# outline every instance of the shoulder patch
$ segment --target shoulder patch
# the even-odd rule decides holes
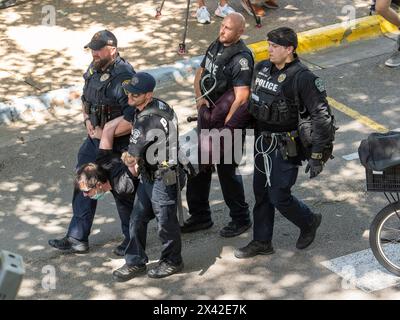
[[[131,133],[130,139],[130,143],[137,144],[138,141],[137,141],[141,134],[140,130],[136,129],[133,129]]]
[[[322,92],[326,91],[325,85],[323,80],[320,78],[316,78],[315,81],[315,85],[318,90],[318,91]]]
[[[239,63],[241,67],[241,71],[249,70],[249,63],[247,59],[245,58],[241,58],[239,61]]]
[[[124,95],[128,95],[128,93],[124,87],[122,86],[129,84],[130,80],[131,79],[129,79],[122,81],[122,85],[121,83],[123,90],[122,91],[126,94]]]

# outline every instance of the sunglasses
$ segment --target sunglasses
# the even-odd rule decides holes
[[[139,97],[144,94],[135,94],[128,92],[124,87],[124,91],[127,96],[132,96],[130,97],[137,98]]]
[[[79,184],[79,187],[80,191],[84,193],[85,194],[89,193],[92,190],[96,188],[96,186],[90,187],[85,188],[86,185],[85,184],[82,180]]]

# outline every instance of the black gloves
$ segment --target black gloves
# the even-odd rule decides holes
[[[323,168],[323,163],[321,160],[317,159],[310,158],[308,161],[308,163],[305,170],[305,173],[309,173],[307,172],[310,171],[310,179],[315,177],[322,172]]]

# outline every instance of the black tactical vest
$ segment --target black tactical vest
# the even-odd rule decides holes
[[[297,73],[308,69],[304,65],[299,62],[292,65],[282,72],[277,72],[273,75],[271,75],[272,62],[266,60],[258,69],[258,73],[254,75],[251,99],[249,106],[249,111],[258,121],[262,122],[262,127],[273,132],[286,132],[296,130],[298,126],[299,108],[298,101],[290,100],[286,97],[282,89],[283,85],[287,88],[294,90],[294,80]],[[294,97],[297,97],[297,92],[294,92]]]
[[[122,58],[117,57],[119,63],[115,62],[110,71],[102,73],[94,70],[91,64],[84,75],[85,83],[83,90],[82,100],[85,107],[85,112],[89,114],[99,113],[98,114],[100,118],[101,108],[103,107],[107,117],[106,122],[122,115],[122,110],[116,98],[106,94],[107,89],[111,84],[112,81],[122,81],[124,79],[131,78],[134,73],[132,66]]]
[[[235,56],[246,51],[251,59],[253,59],[252,53],[242,40],[239,40],[236,44],[226,47],[217,39],[211,44],[207,50],[206,55],[205,67],[201,77],[201,82],[204,78],[204,89],[200,86],[202,94],[203,94],[211,90],[206,97],[214,102],[228,90],[232,87],[231,80],[228,75],[225,74],[224,70],[229,61]],[[222,54],[217,54],[222,50],[223,48]],[[215,85],[214,89],[211,88]]]
[[[135,122],[139,119],[143,117],[150,116],[154,115],[167,120],[168,124],[167,141],[166,139],[165,144],[167,159],[168,161],[168,155],[172,152],[177,152],[178,144],[178,120],[175,112],[167,103],[162,100],[153,97],[153,101],[143,110],[137,114],[134,118],[132,133],[135,127]],[[149,178],[155,170],[157,170],[158,166],[148,164],[145,158],[139,162],[140,171]],[[175,150],[170,151],[170,148],[172,148]],[[172,124],[174,128],[168,125]],[[172,136],[173,133],[176,137]],[[152,128],[148,128],[149,131]]]

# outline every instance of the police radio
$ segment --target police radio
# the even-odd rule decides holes
[[[16,297],[22,281],[25,270],[23,264],[23,260],[21,256],[7,251],[0,251],[0,300],[12,300]]]

